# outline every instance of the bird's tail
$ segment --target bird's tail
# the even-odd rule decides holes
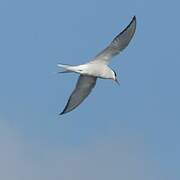
[[[68,73],[73,72],[71,67],[73,67],[71,65],[63,64],[58,64],[57,66],[66,70],[59,72],[57,73]]]
[[[57,64],[57,66],[65,69],[69,69],[67,68],[71,66],[70,65],[64,64]]]

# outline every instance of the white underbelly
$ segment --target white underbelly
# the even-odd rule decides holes
[[[108,73],[110,68],[108,66],[100,64],[85,64],[84,67],[85,72],[84,70],[84,72],[88,75],[97,77],[102,78],[109,79],[110,77],[109,78],[109,73]]]

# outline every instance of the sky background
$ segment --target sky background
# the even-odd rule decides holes
[[[180,180],[180,174],[180,140],[180,78],[179,39],[180,25],[179,21],[180,13],[179,8],[180,4],[178,0],[167,1],[159,0],[146,1],[142,0],[113,0],[109,1],[95,0],[88,1],[80,0],[73,1],[67,0],[0,0],[0,86],[0,179],[7,180],[60,180],[101,180],[117,179],[130,180]],[[135,14],[137,18],[137,30],[133,39],[127,48],[118,56],[113,59],[111,66],[116,71],[121,83],[120,87],[111,81],[98,80],[97,85],[90,96],[75,110],[63,116],[57,114],[62,111],[75,85],[78,76],[74,74],[55,74],[58,70],[57,63],[74,64],[80,64],[89,60],[105,47],[114,37],[128,25]]]

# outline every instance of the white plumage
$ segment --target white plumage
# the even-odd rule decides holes
[[[70,97],[63,111],[60,113],[61,115],[71,111],[79,105],[89,94],[94,87],[96,83],[97,78],[110,79],[111,79],[117,82],[117,77],[115,71],[112,70],[108,65],[108,64],[112,57],[116,55],[120,52],[127,47],[133,36],[135,32],[136,26],[136,17],[134,16],[132,20],[128,26],[120,33],[115,37],[108,47],[107,47],[101,52],[93,59],[89,62],[85,64],[73,66],[70,65],[58,64],[58,66],[65,69],[66,70],[62,72],[74,72],[80,74],[80,76],[77,83],[75,88]]]

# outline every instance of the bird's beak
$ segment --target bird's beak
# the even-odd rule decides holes
[[[120,84],[120,83],[116,77],[115,81],[119,86]]]

